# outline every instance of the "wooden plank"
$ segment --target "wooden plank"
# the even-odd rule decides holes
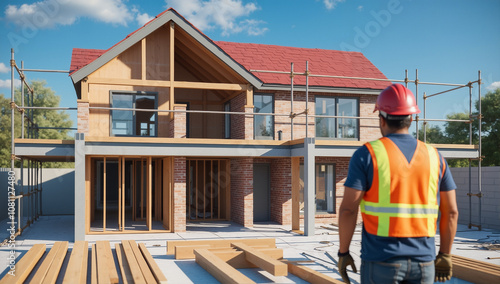
[[[221,259],[233,267],[237,269],[256,268],[257,266],[246,260],[245,252],[241,251],[231,251],[219,249],[207,249]],[[259,249],[259,251],[274,259],[278,260],[283,258],[283,250],[276,248],[269,248],[265,249]]]
[[[142,80],[146,80],[146,38],[143,38],[141,41],[141,78]]]
[[[96,284],[98,283],[97,270],[97,260],[96,249],[96,245],[94,244],[92,244],[91,249],[91,278],[90,280],[91,284]]]
[[[68,244],[67,240],[62,242],[55,242],[60,244],[59,245],[56,252],[52,262],[43,280],[43,282],[34,282],[36,283],[51,284],[55,284],[67,253],[68,248]]]
[[[103,278],[104,280],[105,276],[101,277],[101,274],[107,275],[110,283],[118,283],[119,280],[117,271],[112,252],[110,246],[109,241],[96,241],[97,256],[98,264],[98,272],[99,284]]]
[[[169,162],[169,158],[163,158],[163,189],[162,187],[163,193],[163,212],[162,210],[163,218],[163,228],[170,230],[171,225],[169,221],[170,211],[170,178],[169,170],[170,172]]]
[[[104,157],[103,160],[103,202],[103,232],[107,231],[106,230],[106,207],[107,201],[106,199],[107,195],[106,191],[107,175],[106,170],[107,166],[106,157]]]
[[[212,248],[221,247],[225,247],[230,248],[232,242],[240,242],[250,246],[262,245],[266,245],[267,247],[274,248],[276,247],[275,238],[261,238],[259,239],[215,239],[193,240],[175,240],[167,241],[167,255],[173,255],[175,252],[175,246],[189,246],[204,245],[208,245]]]
[[[222,260],[206,249],[197,249],[194,251],[196,262],[201,266],[220,282],[225,284],[226,283],[255,283],[250,279],[234,268]]]
[[[245,256],[248,261],[255,265],[272,274],[275,276],[286,276],[288,273],[287,265],[284,263],[270,257],[262,252],[243,243],[239,242],[232,242],[231,245],[245,252]]]
[[[85,156],[85,200],[85,231],[86,235],[90,231],[91,221],[91,189],[91,157],[89,156]]]
[[[452,255],[453,269],[452,267],[453,277],[479,284],[500,283],[500,266],[491,264],[489,263],[463,257]]]
[[[127,260],[126,262],[126,257],[121,244],[115,244],[115,250],[117,257],[121,273],[122,279],[123,284],[134,283],[133,278]]]
[[[146,220],[148,230],[149,232],[152,228],[152,157],[148,155],[147,160],[147,186],[146,191],[147,189],[146,198],[147,199],[146,210],[147,210],[146,214],[147,222]]]
[[[138,245],[143,256],[153,275],[157,282],[158,283],[162,284],[166,284],[167,283],[167,279],[158,266],[156,262],[153,258],[150,253],[147,249],[144,243],[139,243]]]
[[[201,244],[199,245],[189,245],[185,246],[179,245],[174,247],[175,253],[175,259],[179,260],[184,259],[193,259],[194,257],[194,249],[208,249],[212,247],[209,245],[205,245]]]
[[[93,77],[88,79],[88,84],[105,85],[118,85],[133,86],[152,87],[167,88],[171,87],[171,81],[153,80],[128,79],[122,78],[124,79],[116,78],[101,78]]]
[[[312,269],[306,266],[294,264],[289,262],[288,265],[288,269],[290,273],[302,279],[311,283],[324,284],[341,284],[345,282],[335,279]]]
[[[87,263],[87,259],[85,256],[85,264],[84,261],[84,255],[88,255],[88,241],[76,241],[73,246],[72,250],[67,267],[66,272],[63,279],[63,284],[73,284],[78,281],[75,279],[82,279],[82,273],[87,274],[87,269],[86,271]],[[85,266],[85,270],[81,269]]]
[[[174,84],[175,78],[175,25],[173,21],[170,22],[169,37],[169,62],[170,80],[169,82],[171,85],[169,96],[169,109],[172,110],[174,109],[175,99],[175,88]],[[169,116],[172,121],[174,117],[174,113],[170,113]]]
[[[176,88],[194,89],[207,90],[218,90],[239,91],[246,91],[247,89],[247,85],[245,84],[229,83],[217,83],[199,82],[177,81],[176,81],[172,83],[172,86]]]
[[[146,282],[147,283],[155,283],[155,278],[153,274],[143,256],[135,241],[134,240],[130,240],[128,241],[133,252],[136,258],[138,264],[141,270],[143,275]]]
[[[87,283],[87,279],[88,261],[89,252],[88,248],[88,244],[85,244],[84,248],[82,261],[81,266],[81,270],[79,282],[81,284],[85,284]]]
[[[145,279],[139,266],[137,260],[129,242],[130,241],[122,241],[122,245],[124,254],[130,269],[131,274],[133,279],[133,283],[139,284],[142,283],[146,283]]]
[[[38,262],[45,252],[46,248],[46,244],[35,244],[21,259],[17,261],[15,268],[14,276],[8,273],[0,280],[0,284],[20,284],[24,282]]]
[[[291,157],[291,168],[292,174],[291,172],[292,178],[291,182],[292,184],[292,230],[300,230],[300,210],[299,206],[300,196],[300,157]]]
[[[49,270],[58,251],[63,242],[55,242],[53,246],[43,260],[41,264],[38,268],[31,281],[29,282],[34,283],[42,283]]]

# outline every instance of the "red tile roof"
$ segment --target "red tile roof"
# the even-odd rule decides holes
[[[326,75],[386,79],[382,72],[375,67],[362,53],[320,49],[301,48],[259,44],[226,42],[214,42],[236,61],[242,65],[248,70],[262,70],[283,71],[290,72],[291,62],[294,62],[294,72],[305,72],[306,68],[306,61],[309,61],[309,70],[312,75]],[[380,81],[313,77],[309,77],[309,86],[325,86],[358,88],[383,89],[391,83]],[[290,85],[290,78],[289,74],[281,74],[257,72],[251,72],[265,83]],[[305,85],[305,76],[294,76],[294,84],[301,85]]]
[[[237,62],[248,70],[290,71],[290,63],[294,61],[294,72],[305,72],[305,62],[309,60],[309,69],[312,75],[327,75],[355,77],[387,79],[362,53],[320,49],[301,48],[259,44],[226,42],[221,41],[217,42],[212,41]],[[309,86],[339,87],[373,89],[383,89],[388,86],[390,82],[365,80],[333,78],[309,77]],[[74,48],[70,68],[70,75],[92,62],[106,52],[149,24],[153,19],[142,27],[133,32],[112,47],[106,50]],[[264,73],[252,71],[253,75],[260,79],[265,84],[275,84],[290,85],[290,80],[289,74]],[[294,85],[305,85],[305,76],[294,76]],[[175,11],[171,8],[156,16],[156,18],[170,10]],[[208,39],[202,32],[197,30]]]

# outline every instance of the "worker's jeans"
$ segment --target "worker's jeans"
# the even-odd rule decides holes
[[[419,262],[406,258],[399,258],[385,262],[362,261],[361,268],[361,284],[374,284],[397,283],[434,283],[435,271],[434,261],[426,262]]]

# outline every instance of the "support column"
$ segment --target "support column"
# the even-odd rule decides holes
[[[305,152],[304,159],[304,202],[305,206],[304,211],[304,235],[309,236],[314,236],[315,206],[315,138],[305,138],[304,143]]]
[[[253,158],[236,158],[231,160],[231,175],[230,179],[231,185],[231,220],[246,227],[253,227],[253,201],[254,203],[253,194]]]
[[[187,114],[184,112],[177,112],[173,113],[173,118],[170,122],[170,133],[169,137],[176,138],[187,138]],[[173,110],[180,111],[186,111],[187,107],[187,105],[183,104],[179,104],[175,105]]]
[[[174,232],[186,232],[186,157],[174,157],[173,169],[174,173],[173,179],[174,183]]]
[[[245,123],[244,135],[244,139],[247,140],[253,140],[254,138],[254,116],[252,115],[245,115],[244,123]],[[253,113],[254,109],[254,107],[252,106],[245,106],[244,108],[244,112],[247,113]]]
[[[81,100],[77,100],[77,131],[80,133],[84,134],[88,134],[89,132],[89,102],[87,101]]]
[[[300,172],[300,157],[291,157],[291,176],[292,190],[291,194],[292,202],[292,221],[291,219],[292,225],[292,230],[300,230]]]
[[[74,151],[75,158],[75,192],[74,199],[75,197],[74,235],[75,241],[80,240],[85,240],[85,223],[86,195],[86,179],[85,172],[86,168],[85,163],[85,133],[75,133],[75,153]]]

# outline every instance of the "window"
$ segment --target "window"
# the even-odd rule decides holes
[[[111,110],[111,122],[112,126],[111,131],[111,136],[156,136],[157,130],[157,113],[145,111]],[[112,92],[111,95],[111,106],[114,108],[124,108],[147,109],[157,109],[156,100],[156,94],[142,92],[132,93],[120,92],[122,93]]]
[[[273,140],[274,138],[274,116],[270,115],[254,115],[254,139],[258,140],[262,140],[266,139]],[[254,113],[274,113],[274,99],[272,94],[254,94]]]
[[[343,118],[321,117],[321,115],[328,116],[358,116],[358,100],[355,98],[346,98],[324,97],[316,97],[316,138],[336,138],[355,139],[359,138],[358,132],[359,126],[358,119],[350,118]]]
[[[315,194],[316,214],[336,214],[336,206],[335,202],[336,198],[335,171],[335,164],[315,164]],[[302,213],[304,209],[304,166],[300,164],[300,176],[301,180],[300,191],[300,209]]]

